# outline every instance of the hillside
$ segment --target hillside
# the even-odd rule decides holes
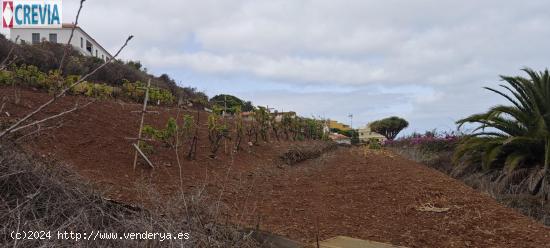
[[[152,85],[160,88],[169,90],[177,99],[192,101],[201,101],[208,102],[208,97],[203,93],[198,91],[192,87],[181,87],[177,85],[175,81],[166,74],[156,76],[148,73],[139,61],[131,61],[125,62],[121,60],[115,60],[91,76],[88,81],[96,83],[101,83],[118,87],[122,86],[125,81],[133,83],[138,82],[146,83],[150,78]],[[11,55],[6,62],[10,67],[19,67],[25,65],[30,65],[35,66],[42,72],[47,73],[58,69],[66,47],[61,44],[55,44],[47,42],[43,42],[37,45],[21,44],[15,44],[0,34],[0,63],[5,59],[13,48]],[[103,60],[94,57],[84,56],[71,47],[68,50],[68,56],[63,66],[63,76],[85,75],[102,64]]]
[[[41,132],[37,137],[26,137],[23,143],[28,152],[66,163],[84,178],[91,181],[98,189],[105,190],[108,198],[128,203],[139,203],[138,189],[143,183],[157,189],[161,196],[168,198],[178,194],[181,182],[185,194],[203,189],[212,196],[212,200],[221,199],[226,207],[223,220],[268,231],[304,242],[314,242],[317,230],[321,239],[342,235],[412,247],[550,247],[550,233],[548,228],[499,204],[494,200],[437,171],[384,151],[365,152],[360,148],[341,148],[317,158],[292,166],[285,165],[279,157],[291,146],[322,146],[322,141],[274,141],[253,146],[245,145],[244,150],[236,154],[224,152],[223,146],[216,159],[210,158],[207,140],[206,113],[201,113],[199,142],[197,159],[193,161],[184,160],[185,152],[181,152],[181,175],[173,148],[155,146],[151,157],[156,169],[150,169],[142,162],[134,172],[132,165],[134,153],[127,138],[136,136],[139,120],[140,105],[111,100],[100,100],[49,125],[59,127]],[[10,113],[10,117],[2,116],[2,120],[21,116],[39,103],[49,99],[47,94],[23,89],[20,104],[7,103],[3,111]],[[164,127],[168,118],[187,114],[195,116],[196,112],[164,107],[152,107],[159,114],[148,114],[145,122],[156,127]],[[46,114],[72,107],[74,101],[87,102],[90,98],[68,96],[47,110]],[[11,94],[10,88],[0,88],[0,99]]]

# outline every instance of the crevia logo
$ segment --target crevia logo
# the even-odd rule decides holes
[[[5,0],[2,3],[3,28],[60,28],[62,25],[62,0],[15,0],[11,1]]]

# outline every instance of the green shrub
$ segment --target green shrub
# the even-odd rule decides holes
[[[39,84],[40,88],[42,88],[46,89],[51,92],[57,92],[67,86],[67,81],[62,77],[60,73],[56,70],[57,71],[50,71],[47,75],[44,81],[40,81]]]
[[[147,155],[154,153],[154,149],[153,146],[145,142],[139,142],[139,147],[142,152]]]
[[[370,139],[369,139],[368,143],[368,147],[369,149],[378,150],[382,148],[380,142],[376,139],[372,138]]]
[[[175,98],[170,91],[164,89],[153,87],[151,87],[149,91],[149,102],[156,104],[160,103],[161,104],[170,104],[174,103]]]
[[[174,96],[194,102],[198,102],[197,100],[208,102],[208,97],[202,92],[196,91],[196,89],[191,87],[178,87],[175,81],[166,74],[156,77],[147,73],[139,61],[134,61],[126,63],[119,60],[114,60],[88,78],[89,81],[96,82],[103,82],[111,86],[118,87],[122,86],[123,80],[126,79],[131,82],[152,80],[152,84],[169,92]],[[5,58],[14,45],[12,57],[17,58],[15,62],[16,66],[31,65],[45,73],[55,70],[59,67],[61,58],[66,50],[65,45],[46,42],[42,42],[36,45],[18,45],[0,36],[0,58]],[[69,48],[63,69],[63,76],[74,75],[84,75],[90,72],[104,63],[101,59],[90,56],[84,56],[75,49]],[[154,100],[159,100],[164,103],[170,103],[170,99],[166,97],[162,97]]]
[[[125,79],[123,80],[122,81],[122,91],[125,96],[137,102],[142,102],[145,95],[145,91],[143,89],[142,83],[138,81],[136,83],[132,83]]]
[[[210,149],[212,158],[216,157],[217,152],[220,147],[220,142],[225,138],[229,138],[229,130],[227,126],[221,120],[221,111],[219,108],[215,108],[212,112],[208,117],[208,132],[209,130],[208,136],[210,143]]]
[[[74,95],[86,95],[86,94],[89,90],[91,87],[90,83],[87,82],[83,82],[77,85],[72,88],[71,87],[70,93]]]
[[[176,135],[178,131],[178,126],[176,121],[174,118],[170,118],[167,123],[165,128],[163,129],[157,129],[149,125],[145,125],[143,129],[143,134],[147,137],[151,139],[159,141],[165,144],[166,146],[170,147],[174,147],[176,143]]]
[[[43,88],[46,81],[47,75],[39,70],[38,67],[31,65],[23,65],[18,67],[15,67],[14,71],[14,75],[15,83],[19,85],[24,85],[34,87],[38,87]]]
[[[88,97],[92,97],[96,98],[105,99],[113,97],[114,92],[116,87],[112,87],[104,84],[91,83],[87,82],[83,82],[71,88],[70,93],[74,95],[83,95]]]
[[[0,71],[0,86],[5,85],[9,85],[13,84],[14,80],[14,77],[12,72],[8,71]]]

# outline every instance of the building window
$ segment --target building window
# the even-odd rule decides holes
[[[101,57],[102,57],[102,60],[105,60],[103,53]]]
[[[84,42],[82,36],[80,39],[80,46],[83,50],[84,46]]]
[[[49,36],[49,41],[52,43],[57,43],[57,34],[55,33],[50,33]]]
[[[86,41],[86,50],[91,54],[92,54],[93,48],[93,46],[91,42],[87,40]]]
[[[32,44],[39,44],[40,42],[40,34],[38,33],[32,33]]]

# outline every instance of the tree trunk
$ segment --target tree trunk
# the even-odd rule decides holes
[[[240,151],[241,142],[242,138],[242,134],[240,133],[239,132],[236,138],[236,140],[235,144],[236,142],[235,149],[236,151]]]

